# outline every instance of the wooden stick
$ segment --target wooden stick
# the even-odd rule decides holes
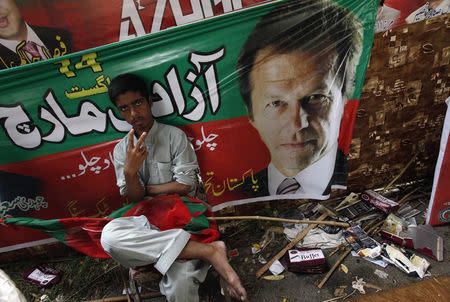
[[[348,255],[351,251],[351,248],[346,248],[346,250],[344,252],[336,262],[321,281],[317,287],[321,289],[323,286],[328,280],[337,268],[343,261]]]
[[[384,223],[386,219],[382,219],[382,220],[378,222],[374,225],[366,232],[368,236],[371,236],[375,234],[378,227],[379,227]]]
[[[332,256],[340,250],[344,248],[347,245],[343,244],[339,244],[336,248],[327,255],[327,257],[331,257]]]
[[[102,299],[90,300],[84,302],[118,302],[127,301],[127,296],[123,295],[124,296],[106,297]],[[149,292],[151,293],[147,293],[141,294],[141,298],[144,299],[148,299],[161,296],[163,295],[159,292]]]
[[[417,154],[418,153],[414,154],[410,161],[407,164],[393,180],[385,187],[383,191],[387,191],[399,178],[403,175],[408,168],[415,160],[417,156]]]
[[[348,223],[344,222],[329,221],[311,220],[300,220],[280,218],[275,217],[261,216],[223,216],[221,217],[207,217],[208,220],[260,220],[271,221],[284,222],[302,224],[328,225],[343,227],[345,228],[350,226]]]
[[[418,192],[419,188],[416,188],[404,196],[398,201],[399,205],[401,205],[406,202],[413,199],[412,197],[410,200],[411,195],[413,195],[417,190]]]
[[[310,224],[310,225],[297,234],[297,236],[279,252],[269,261],[261,268],[256,272],[256,277],[259,278],[267,271],[274,262],[282,257],[288,250],[292,248],[307,235],[310,230],[314,229],[317,225],[318,224]],[[328,217],[328,213],[324,213],[316,220],[320,222],[322,221]]]

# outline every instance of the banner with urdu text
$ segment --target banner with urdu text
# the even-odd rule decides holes
[[[26,216],[45,219],[71,217],[103,217],[127,202],[120,196],[116,186],[112,156],[113,146],[131,129],[108,98],[107,89],[111,79],[120,74],[130,72],[141,76],[147,81],[153,101],[152,113],[160,122],[178,126],[186,132],[196,151],[208,200],[216,212],[226,206],[271,199],[304,198],[327,199],[331,188],[345,188],[346,174],[345,156],[348,152],[356,110],[371,47],[378,1],[349,1],[289,0],[270,3],[144,36],[7,70],[0,71],[0,216]],[[0,252],[44,242],[46,237],[38,232],[16,227],[0,225]]]

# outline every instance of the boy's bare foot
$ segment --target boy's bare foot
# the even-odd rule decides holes
[[[247,295],[246,291],[242,285],[240,280],[237,274],[234,270],[230,265],[227,258],[226,249],[224,242],[220,241],[216,241],[208,244],[213,248],[213,252],[208,258],[208,260],[227,284],[227,288],[225,289],[229,292],[232,297],[240,301],[247,301]]]

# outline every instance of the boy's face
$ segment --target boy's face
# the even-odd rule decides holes
[[[135,131],[138,138],[142,132],[147,132],[151,129],[154,120],[152,115],[151,108],[151,103],[146,98],[142,96],[140,92],[128,91],[120,95],[116,98],[115,103],[119,111],[124,119],[132,126]]]

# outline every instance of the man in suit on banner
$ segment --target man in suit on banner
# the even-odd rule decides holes
[[[338,148],[338,138],[341,119],[346,100],[352,97],[356,67],[362,48],[362,27],[351,12],[328,1],[320,0],[310,0],[304,1],[294,0],[276,8],[260,20],[242,48],[238,62],[241,94],[246,105],[251,125],[256,129],[269,151],[271,160],[267,168],[255,174],[256,184],[248,180],[243,186],[243,191],[247,197],[257,197],[271,195],[300,194],[309,198],[322,198],[328,195],[332,184],[336,183],[334,175],[335,165],[343,154]]]
[[[71,51],[71,36],[66,30],[44,27],[32,26],[25,22],[22,18],[19,8],[14,0],[0,0],[0,69],[8,68],[27,64],[42,60],[61,56]]]

